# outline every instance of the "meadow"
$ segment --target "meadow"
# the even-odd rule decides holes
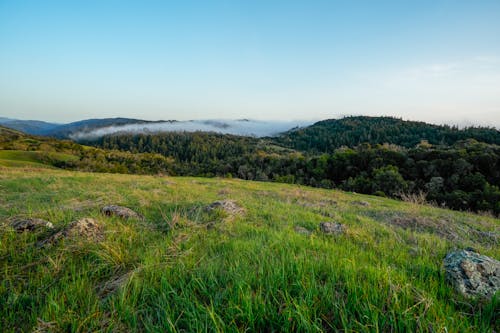
[[[491,332],[500,330],[500,305],[498,293],[491,302],[462,298],[445,280],[442,262],[447,251],[469,247],[493,258],[500,258],[498,239],[500,220],[494,217],[454,211],[379,197],[302,186],[231,179],[151,176],[87,173],[35,167],[36,160],[28,156],[26,162],[6,167],[6,161],[0,165],[0,331],[73,332],[103,331],[108,332],[218,332],[289,331],[312,332],[332,331],[351,332]],[[56,231],[83,217],[94,217],[104,229],[104,240],[66,239],[50,247],[40,247],[36,244],[54,232],[49,230],[17,233],[8,224],[16,216],[43,218],[53,223]],[[143,220],[102,216],[99,209],[108,204],[119,204],[133,209],[144,216]],[[244,211],[234,215],[221,210],[207,212],[204,208],[215,200],[233,199]],[[319,222],[334,221],[346,225],[345,233],[333,236],[323,234],[319,228]],[[305,228],[310,234],[297,232],[297,227]]]

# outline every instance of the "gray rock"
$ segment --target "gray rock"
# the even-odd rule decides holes
[[[131,209],[126,207],[115,205],[109,205],[102,208],[101,211],[104,215],[109,216],[116,216],[123,219],[127,219],[131,218],[138,219],[143,219],[143,216],[137,213]]]
[[[61,240],[66,238],[73,239],[81,239],[97,241],[102,241],[104,238],[103,228],[97,223],[97,221],[91,218],[84,218],[79,220],[71,222],[66,228],[54,234],[48,238],[38,243],[38,246],[49,246]]]
[[[235,201],[231,200],[222,200],[220,201],[216,201],[206,207],[206,210],[209,211],[217,210],[218,209],[223,211],[230,215],[235,215],[244,213],[244,209],[238,205]]]
[[[29,231],[33,231],[41,229],[53,229],[53,224],[50,222],[42,219],[34,218],[15,218],[10,224],[13,229],[20,233],[22,232]]]
[[[362,206],[366,207],[370,206],[370,203],[365,201],[354,201],[353,204],[360,206]]]
[[[344,224],[333,222],[321,222],[319,226],[321,231],[326,234],[338,235],[344,233],[346,228]]]
[[[458,292],[467,297],[478,297],[490,299],[500,288],[500,262],[494,259],[477,253],[471,250],[462,250],[448,253],[444,260],[444,265],[447,281],[453,285]]]
[[[303,227],[299,226],[295,226],[294,229],[296,233],[304,235],[310,235],[311,233],[311,231]]]

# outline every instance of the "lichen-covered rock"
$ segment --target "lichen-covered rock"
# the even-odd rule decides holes
[[[104,239],[104,234],[103,229],[97,222],[97,221],[91,218],[84,218],[71,223],[64,229],[56,233],[38,244],[40,246],[47,246],[56,243],[62,239],[82,239],[87,240],[100,241]]]
[[[206,207],[207,212],[208,211],[212,211],[218,209],[219,209],[225,212],[230,215],[235,215],[244,213],[244,209],[238,205],[235,201],[231,200],[222,200],[220,201],[216,201]]]
[[[127,219],[131,218],[138,219],[143,219],[143,216],[139,214],[131,209],[126,207],[115,205],[109,205],[102,208],[101,211],[104,215],[109,216],[116,216],[123,219]]]
[[[42,219],[34,218],[14,218],[10,224],[13,229],[20,233],[22,232],[29,231],[33,231],[41,229],[53,229],[53,224],[50,222]]]
[[[444,266],[446,274],[446,278],[454,287],[458,292],[467,297],[472,297],[491,298],[500,288],[500,262],[494,259],[477,253],[472,250],[462,250],[449,253],[444,260]]]
[[[346,228],[344,224],[333,222],[321,222],[319,226],[321,231],[326,234],[337,235],[344,233]]]

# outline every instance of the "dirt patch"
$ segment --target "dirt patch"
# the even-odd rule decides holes
[[[418,216],[406,217],[397,216],[390,219],[390,224],[397,226],[406,230],[412,230],[420,232],[428,232],[436,234],[444,238],[454,241],[461,240],[459,233],[451,226],[449,221],[442,219],[438,219],[436,220],[425,217]]]
[[[389,224],[397,226],[406,230],[413,230],[419,232],[429,232],[451,241],[457,241],[472,240],[472,241],[487,245],[493,245],[498,244],[499,238],[498,232],[488,231],[482,231],[461,223],[444,218],[434,219],[428,217],[416,216],[396,216],[389,219]]]

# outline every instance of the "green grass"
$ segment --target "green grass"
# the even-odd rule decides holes
[[[73,155],[62,153],[54,152],[32,151],[10,150],[0,150],[0,166],[9,167],[23,167],[46,168],[52,168],[48,161],[54,162],[58,161],[65,162],[70,161],[74,161],[78,159],[78,157]]]
[[[499,232],[500,221],[494,218],[404,203],[388,199],[291,185],[222,179],[181,178],[81,173],[56,170],[24,170],[13,168],[0,168],[0,221],[20,215],[49,219],[59,229],[80,217],[94,217],[104,226],[106,237],[102,243],[87,241],[65,241],[51,248],[40,249],[35,246],[37,241],[48,236],[49,232],[17,234],[5,223],[0,230],[0,331],[27,331],[44,328],[48,331],[105,331],[198,332],[254,331],[435,332],[489,332],[499,329],[499,297],[490,302],[463,299],[445,282],[441,260],[450,249],[472,246],[482,253],[498,259],[500,255],[498,244],[481,236],[480,231]],[[234,199],[247,210],[244,215],[231,218],[223,213],[207,214],[201,208],[218,199]],[[144,221],[107,218],[100,215],[99,208],[109,203],[129,206],[145,216]],[[319,232],[318,223],[334,219],[348,226],[347,234],[335,237],[325,236]],[[397,218],[417,217],[421,224],[396,225],[390,222]],[[293,226],[301,226],[313,231],[311,237],[294,233]],[[370,202],[368,207],[357,205],[357,201]],[[208,222],[216,222],[214,228],[206,228]]]

